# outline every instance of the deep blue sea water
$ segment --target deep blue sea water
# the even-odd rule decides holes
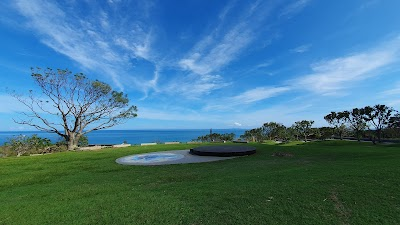
[[[94,131],[87,134],[89,140],[89,144],[120,144],[125,141],[130,144],[136,144],[152,142],[162,142],[160,143],[176,141],[183,142],[187,142],[197,138],[197,137],[209,134],[211,130],[207,129],[180,129],[178,130],[106,130]],[[0,134],[0,145],[3,145],[8,139],[18,135],[25,135],[29,136],[35,134],[39,136],[45,138],[49,138],[53,142],[59,141],[59,136],[55,134],[42,132],[38,131],[9,131],[11,132],[2,131]],[[221,134],[228,133],[232,133],[236,134],[236,138],[240,138],[240,135],[244,134],[245,130],[241,129],[213,129],[212,132]]]

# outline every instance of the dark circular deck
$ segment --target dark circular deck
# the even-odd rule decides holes
[[[242,146],[244,145],[236,146],[226,145],[220,146],[203,146],[190,149],[190,153],[195,155],[204,156],[217,156],[224,157],[235,156],[239,156],[250,155],[256,153],[256,148],[249,146]]]

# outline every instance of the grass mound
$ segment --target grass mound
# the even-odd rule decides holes
[[[93,152],[67,152],[33,157],[5,158],[0,160],[0,224],[295,224],[400,224],[400,166],[400,145],[375,146],[369,143],[362,143],[338,141],[318,142],[276,145],[254,144],[258,151],[254,155],[228,160],[209,163],[156,166],[125,166],[114,163],[116,158],[132,154],[158,151],[188,149],[195,145],[167,145],[111,149]],[[291,153],[293,157],[277,157],[271,156],[277,152]]]

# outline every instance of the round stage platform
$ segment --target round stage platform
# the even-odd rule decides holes
[[[190,153],[195,155],[204,156],[217,156],[222,157],[239,156],[250,155],[256,153],[256,149],[255,147],[239,145],[234,146],[230,145],[223,145],[219,146],[203,146],[190,149]]]

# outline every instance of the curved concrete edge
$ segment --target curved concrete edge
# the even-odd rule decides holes
[[[238,157],[239,156],[228,157],[206,156],[201,156],[190,154],[189,149],[185,150],[173,150],[167,151],[153,152],[137,154],[130,155],[119,158],[114,161],[117,163],[123,165],[132,165],[151,166],[163,165],[180,164],[200,163],[217,161],[231,159]],[[128,157],[136,155],[147,154],[153,154],[155,153],[167,153],[180,154],[184,156],[184,157],[180,159],[167,161],[151,163],[146,163],[126,162],[122,162],[122,158]]]

